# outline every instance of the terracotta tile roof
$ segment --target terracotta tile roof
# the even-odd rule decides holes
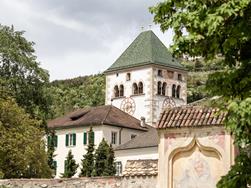
[[[157,147],[158,145],[158,136],[156,128],[155,128],[148,126],[149,127],[147,132],[143,133],[140,134],[131,140],[123,144],[116,147],[115,150],[119,150],[134,149],[150,147]]]
[[[79,109],[64,116],[49,121],[48,124],[48,128],[57,129],[73,127],[85,126],[92,125],[109,125],[127,128],[135,129],[145,131],[147,131],[147,128],[144,128],[140,126],[140,120],[139,120],[128,114],[113,106],[109,105],[103,105],[105,106],[91,107],[87,108]]]
[[[123,176],[139,176],[143,175],[154,176],[158,174],[158,160],[156,159],[148,159],[146,160],[128,160],[126,163],[126,164],[125,168],[123,172]]]
[[[223,122],[226,116],[226,113],[222,112],[220,112],[218,108],[207,107],[195,106],[185,106],[181,107],[178,107],[170,109],[166,109],[161,115],[159,120],[157,124],[157,128],[160,129],[165,128],[186,127],[208,126],[212,126],[223,125]]]

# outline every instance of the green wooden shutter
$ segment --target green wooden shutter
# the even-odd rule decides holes
[[[51,136],[47,136],[47,144],[48,148],[51,143]]]
[[[87,143],[87,133],[85,131],[83,134],[83,144],[86,145]]]
[[[58,136],[56,134],[54,137],[54,147],[57,147],[58,145]]]
[[[69,146],[69,136],[70,135],[66,134],[66,138],[65,143],[66,146]]]
[[[73,146],[77,145],[76,144],[76,133],[74,133],[73,136]]]
[[[93,136],[92,139],[93,137],[93,143],[95,143],[95,134],[96,133],[92,132]]]

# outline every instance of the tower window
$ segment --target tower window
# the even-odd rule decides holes
[[[140,81],[138,86],[139,94],[143,94],[143,83],[141,82]]]
[[[122,85],[120,85],[119,92],[119,96],[124,96],[124,86]]]
[[[163,76],[162,71],[163,70],[158,70],[158,76],[162,77]]]
[[[178,74],[178,80],[181,81],[182,81],[182,74]]]
[[[162,95],[166,96],[164,95],[166,95],[166,91],[167,85],[165,81],[162,85]]]
[[[119,97],[119,89],[117,85],[114,87],[114,97]]]
[[[174,83],[172,86],[172,97],[174,97],[175,99],[176,95],[176,85]]]
[[[127,73],[126,76],[126,81],[130,81],[131,79],[131,73]]]
[[[136,95],[138,94],[138,87],[136,83],[133,83],[133,94]]]
[[[160,81],[158,83],[158,87],[157,94],[160,95],[161,95],[161,91],[162,87],[161,89],[162,85]]]
[[[177,86],[176,97],[179,98],[180,98],[180,94],[181,86],[179,85]]]

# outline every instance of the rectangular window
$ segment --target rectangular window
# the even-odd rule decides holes
[[[131,139],[135,138],[137,135],[133,134],[131,135]]]
[[[122,175],[122,164],[119,160],[118,162],[115,162],[116,174],[114,175],[118,176]]]
[[[163,70],[158,70],[158,76],[162,77],[163,76],[162,71]]]
[[[53,161],[53,175],[56,176],[57,168],[57,161]]]
[[[113,144],[117,144],[117,132],[112,132],[111,135],[111,143]]]
[[[67,146],[75,146],[76,144],[76,133],[69,133],[71,134],[66,134],[66,143],[65,141],[66,145]]]
[[[128,73],[126,75],[126,81],[130,81],[131,79],[131,75],[132,74]]]
[[[178,74],[178,80],[181,81],[182,81],[182,74]]]

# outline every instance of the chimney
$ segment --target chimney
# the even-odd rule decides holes
[[[146,123],[145,122],[145,117],[141,117],[140,120],[140,125],[141,127],[145,127]]]

